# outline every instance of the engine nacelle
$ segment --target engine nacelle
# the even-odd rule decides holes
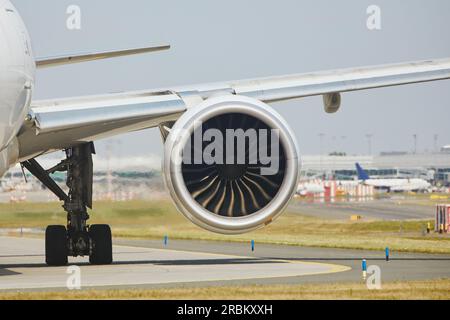
[[[209,99],[197,106],[188,110],[173,126],[166,140],[163,170],[166,184],[177,207],[189,220],[201,227],[214,232],[225,234],[238,234],[251,231],[270,223],[283,211],[296,190],[298,181],[299,159],[294,135],[282,117],[266,104],[252,98],[229,95]]]

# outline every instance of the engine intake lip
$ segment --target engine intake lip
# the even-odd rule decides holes
[[[166,140],[165,149],[165,156],[163,164],[163,170],[166,184],[177,208],[190,220],[201,227],[214,232],[225,234],[238,234],[251,231],[268,224],[278,217],[293,195],[297,187],[299,168],[299,158],[297,152],[297,145],[292,132],[281,116],[265,103],[249,97],[227,95],[208,99],[196,107],[189,109],[175,124]],[[220,216],[202,207],[193,197],[186,186],[182,170],[182,153],[184,147],[199,123],[204,123],[210,119],[227,113],[243,113],[259,119],[273,129],[279,129],[279,135],[280,143],[285,153],[285,175],[278,192],[274,197],[265,207],[254,213],[247,216],[237,217]]]

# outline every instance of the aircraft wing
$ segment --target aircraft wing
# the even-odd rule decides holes
[[[190,107],[212,96],[223,94],[243,95],[267,102],[272,102],[311,96],[322,95],[326,97],[331,94],[432,81],[450,79],[450,58],[438,60],[433,60],[396,64],[291,75],[197,85],[182,87],[143,91],[41,101],[33,101],[30,115],[25,123],[19,138],[21,159],[27,159],[46,152],[66,148],[79,142],[95,140],[127,132],[158,126],[166,122],[174,121]]]
[[[161,51],[170,49],[170,45],[162,45],[159,46],[139,48],[120,50],[113,51],[93,52],[74,54],[63,56],[50,57],[44,58],[40,58],[36,59],[36,67],[40,69],[41,68],[45,68],[64,65],[90,61],[99,60],[117,57],[153,52]]]

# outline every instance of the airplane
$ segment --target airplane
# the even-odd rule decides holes
[[[324,188],[323,184],[316,183],[312,182],[307,182],[305,183],[301,183],[298,187],[296,193],[297,194],[301,196],[321,194],[325,192],[325,188]]]
[[[431,184],[427,181],[423,179],[413,178],[397,178],[383,179],[385,178],[376,179],[370,178],[366,171],[363,169],[359,163],[356,163],[356,168],[360,182],[366,185],[372,186],[376,189],[385,190],[389,192],[427,192],[431,190]]]
[[[33,98],[36,69],[109,58],[167,50],[169,46],[146,47],[113,51],[84,53],[46,58],[34,58],[30,36],[19,13],[9,0],[0,0],[0,177],[12,166],[19,163],[60,199],[67,214],[67,224],[47,226],[45,233],[45,262],[52,266],[67,265],[68,257],[87,256],[91,264],[101,265],[113,263],[111,228],[107,225],[89,225],[88,220],[93,206],[92,199],[93,154],[95,141],[128,132],[159,127],[164,145],[163,174],[167,188],[178,210],[188,219],[202,228],[224,234],[239,234],[257,229],[269,224],[281,214],[296,191],[298,181],[300,160],[297,144],[288,123],[268,104],[275,102],[312,96],[322,97],[325,113],[336,113],[341,105],[341,94],[354,91],[450,79],[450,58],[302,74],[285,75],[255,79],[203,84],[160,89],[38,101]],[[186,150],[205,151],[212,146],[204,141],[196,142],[195,135],[200,129],[214,134],[237,130],[247,131],[253,128],[267,131],[266,148],[278,163],[278,170],[270,174],[262,174],[268,163],[261,157],[264,147],[243,143],[246,156],[258,151],[259,157],[257,163],[233,161],[224,163],[204,161],[192,163],[181,161]],[[43,168],[37,159],[41,155],[60,150],[65,151],[65,159],[51,168]],[[64,191],[51,177],[54,172],[66,172],[68,191]],[[214,141],[216,149],[234,150],[232,141],[229,146]],[[231,153],[231,159],[237,158],[239,149]],[[279,141],[273,147],[268,141]]]

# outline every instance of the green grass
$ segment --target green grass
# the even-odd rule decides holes
[[[91,290],[48,292],[22,292],[0,293],[0,300],[11,300],[15,299],[26,300],[34,300],[39,299],[50,300],[84,299],[186,299],[192,300],[201,299],[244,300],[252,299],[256,300],[275,299],[291,300],[323,299],[337,299],[344,300],[359,299],[380,300],[384,299],[397,300],[417,299],[450,300],[450,279],[444,279],[440,280],[383,283],[381,290],[370,290],[362,283],[290,285],[255,285],[196,288],[153,289],[149,290]]]
[[[226,236],[212,233],[204,230],[194,225],[177,212],[170,200],[162,200],[157,202],[134,201],[128,202],[99,202],[95,204],[95,209],[91,214],[90,224],[107,223],[111,225],[114,237],[143,238],[161,238],[166,234],[175,239],[190,239],[246,242],[252,239],[260,243],[268,243],[301,246],[377,250],[383,250],[387,245],[394,251],[450,254],[450,238],[444,236],[432,235],[423,236],[422,231],[428,221],[360,221],[356,222],[332,220],[327,220],[295,214],[288,211],[272,224],[265,228],[248,234],[236,236]],[[50,224],[64,224],[66,216],[58,203],[22,203],[18,204],[0,204],[0,228],[11,228],[28,227],[43,228]]]

